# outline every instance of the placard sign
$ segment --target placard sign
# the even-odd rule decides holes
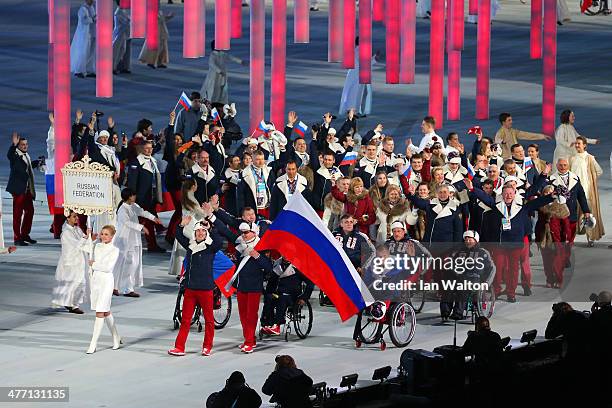
[[[64,196],[64,203],[63,205],[66,216],[71,210],[80,214],[90,215],[106,213],[113,213],[114,206],[113,195],[113,173],[108,166],[105,166],[98,163],[90,163],[91,159],[85,155],[81,161],[67,163],[61,170],[63,174]]]

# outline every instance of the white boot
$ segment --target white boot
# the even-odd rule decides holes
[[[102,318],[96,317],[96,319],[94,325],[93,333],[90,345],[86,353],[89,354],[93,354],[96,350],[97,342],[102,330],[104,323],[104,318]]]
[[[106,315],[105,319],[107,326],[109,329],[112,335],[113,341],[113,345],[112,349],[115,350],[119,349],[121,343],[121,339],[119,335],[115,324],[113,315],[111,314],[107,316]]]

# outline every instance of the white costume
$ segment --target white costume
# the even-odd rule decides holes
[[[190,210],[182,206],[182,212],[183,216],[191,216],[192,218],[191,222],[184,227],[183,232],[186,237],[191,237],[193,233],[193,228],[196,222],[200,221],[205,218],[205,213],[201,208],[197,206],[197,201],[193,193],[194,192],[187,192],[189,201],[196,203],[194,210]],[[179,241],[175,239],[171,255],[168,274],[178,276],[180,274],[184,259],[186,255],[186,251],[184,247],[177,242]]]
[[[555,132],[556,146],[554,152],[553,164],[556,165],[558,158],[565,158],[569,160],[577,154],[574,145],[578,136],[580,136],[573,125],[568,123],[559,125]],[[596,139],[587,138],[587,144],[596,144]]]
[[[438,143],[442,146],[442,150],[445,150],[444,142],[442,138],[433,131],[424,135],[423,136],[419,144],[418,152],[422,152],[425,147],[429,147],[433,146],[434,143]]]
[[[238,58],[233,56],[225,51],[214,50],[210,55],[208,62],[208,72],[200,91],[201,96],[213,103],[229,104],[229,98],[227,70],[226,66],[228,59],[241,65],[242,61]]]
[[[83,4],[79,9],[78,14],[78,23],[73,38],[70,49],[71,67],[70,69],[71,73],[81,73],[83,74],[95,72],[95,63],[96,41],[95,35],[96,29],[95,23],[96,21],[96,14],[94,5]]]
[[[490,18],[492,22],[493,21],[497,12],[498,12],[501,7],[499,1],[500,0],[491,0],[490,7],[491,14]],[[473,24],[477,24],[478,20],[478,16],[469,14],[468,13],[467,22]]]
[[[114,288],[118,289],[120,294],[126,294],[134,291],[135,286],[143,287],[142,257],[142,247],[141,232],[144,226],[139,223],[138,217],[142,217],[150,220],[154,220],[155,216],[147,211],[143,210],[138,204],[128,204],[124,202],[117,210],[117,231],[114,240],[114,245],[119,249],[119,257],[116,263],[113,271],[114,279]]]
[[[110,309],[114,286],[113,270],[118,259],[119,255],[119,249],[111,243],[106,244],[101,242],[97,242],[93,245],[92,254],[93,263],[91,266],[92,275],[91,276],[91,309],[97,312],[110,312]]]
[[[131,66],[131,51],[130,28],[130,9],[123,9],[118,7],[114,14],[113,45],[113,71],[129,70]]]
[[[56,270],[55,278],[57,282],[57,286],[53,290],[52,305],[55,307],[71,307],[76,308],[84,301],[85,289],[85,279],[88,268],[86,252],[89,252],[88,247],[91,243],[86,236],[78,226],[72,226],[67,223],[63,225],[61,236],[61,253]]]
[[[562,23],[571,21],[570,12],[566,2],[566,0],[556,0],[557,6],[556,10],[557,12],[557,21]]]
[[[419,0],[416,5],[416,17],[421,18],[429,18],[431,13],[431,0]]]
[[[340,115],[344,115],[349,109],[354,108],[358,115],[368,115],[371,113],[372,97],[372,88],[371,84],[359,84],[359,47],[355,47],[355,59],[354,68],[347,71],[345,82],[341,98],[339,112]],[[372,59],[372,65],[376,64],[374,56]]]

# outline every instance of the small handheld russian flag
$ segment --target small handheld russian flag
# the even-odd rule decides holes
[[[530,157],[526,157],[524,161],[524,171],[526,172],[534,166],[533,163],[532,159]]]
[[[211,110],[211,116],[213,120],[214,123],[218,123],[220,120],[220,116],[216,108],[213,107]]]
[[[472,134],[480,136],[482,135],[482,130],[480,126],[472,126],[467,132],[467,134]]]
[[[475,171],[472,166],[470,162],[468,160],[467,167],[467,176],[469,180],[473,180],[473,179],[475,176]]]
[[[307,133],[308,127],[305,123],[304,124],[301,120],[297,125],[294,130],[301,138],[304,138],[306,131]]]
[[[179,104],[186,110],[190,110],[191,105],[191,101],[187,95],[183,91],[177,103],[177,107]]]
[[[268,125],[267,125],[263,119],[262,119],[259,124],[257,129],[266,134],[271,130]]]
[[[403,166],[405,167],[400,168],[400,174],[401,174],[409,179],[412,173],[412,168],[411,164],[407,164]]]
[[[358,153],[354,151],[347,151],[340,164],[340,166],[351,165],[355,163],[357,159],[358,155]]]

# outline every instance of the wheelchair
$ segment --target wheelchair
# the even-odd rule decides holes
[[[215,324],[215,329],[223,329],[227,324],[231,316],[232,306],[232,297],[226,298],[216,286],[213,291],[213,312]],[[174,329],[179,329],[182,317],[182,305],[185,288],[181,281],[176,301],[173,319]],[[196,324],[198,333],[202,331],[202,323],[201,319],[202,315],[201,309],[198,304],[194,310],[194,314],[191,321],[191,325]]]
[[[490,320],[494,312],[495,304],[495,292],[493,286],[490,284],[487,290],[473,291],[468,295],[466,302],[466,307],[464,313],[464,318],[471,317],[472,324],[477,317],[483,316]]]
[[[374,308],[379,304],[383,302],[377,302],[363,309],[358,315],[355,330],[355,345],[358,349],[364,344],[372,344],[379,343],[380,350],[384,351],[386,348],[386,343],[384,339],[384,334],[388,331],[392,342],[396,347],[401,348],[406,347],[413,339],[416,329],[416,315],[413,306],[408,302],[388,302],[384,302],[386,308],[385,312],[382,317],[376,316]]]
[[[609,10],[605,1],[603,0],[580,0],[580,8],[583,8],[584,3],[591,4],[585,9],[584,14],[590,16],[602,14],[606,15],[610,14],[610,10]]]
[[[292,327],[296,335],[301,339],[307,338],[312,329],[313,315],[312,305],[309,300],[305,300],[303,306],[296,300],[291,307],[287,308],[284,327],[282,335],[284,336],[284,340],[287,342],[292,331]],[[260,341],[264,338],[275,337],[275,336],[264,332],[260,324],[258,335]]]

